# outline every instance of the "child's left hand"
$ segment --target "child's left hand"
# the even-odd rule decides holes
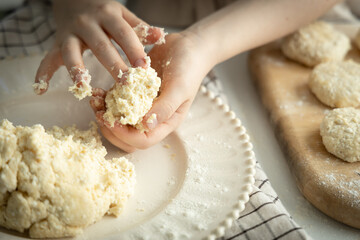
[[[132,152],[138,149],[142,149],[147,148],[159,142],[176,129],[184,119],[195,97],[202,80],[215,63],[213,56],[207,54],[206,45],[204,42],[195,36],[181,33],[167,35],[165,44],[156,46],[150,51],[149,55],[152,61],[151,65],[158,73],[162,80],[161,91],[160,95],[154,102],[152,107],[143,119],[143,124],[146,124],[150,131],[142,133],[133,127],[116,123],[112,129],[103,119],[103,115],[106,108],[104,100],[107,92],[97,89],[94,94],[91,100],[91,105],[96,115],[101,130],[103,134],[111,143],[127,152]],[[146,123],[147,118],[153,113],[157,114],[157,120],[151,124]]]

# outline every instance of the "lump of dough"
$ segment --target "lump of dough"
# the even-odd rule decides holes
[[[310,67],[315,66],[323,62],[332,61],[338,61],[342,60],[350,48],[351,46],[349,38],[344,34],[336,30],[329,24],[319,21],[302,28],[293,34],[285,38],[282,44],[281,48],[284,55],[291,59]]]
[[[150,28],[151,27],[143,23],[139,23],[138,25],[133,28],[133,29],[137,35],[140,41],[143,45],[147,45],[148,43],[147,38],[150,34],[149,32]],[[164,28],[158,28],[160,31],[161,36],[155,43],[155,45],[160,45],[165,43],[165,36],[168,34],[164,32]]]
[[[321,134],[323,143],[328,151],[343,160],[349,162],[353,162],[360,161],[360,110],[350,107],[348,108],[341,108],[335,109],[329,112],[324,118],[320,126],[320,134]]]
[[[311,90],[317,97],[320,101],[327,105],[331,107],[356,107],[360,105],[360,65],[352,61],[345,61],[343,62],[331,62],[323,63],[315,67],[310,75],[309,84]]]
[[[90,84],[91,80],[91,76],[89,73],[88,69],[85,69],[77,67],[72,67],[70,73],[71,73],[71,77],[74,81],[74,85],[70,86],[68,90],[73,93],[75,97],[81,100],[87,96],[91,96],[92,94],[92,88]]]
[[[124,125],[129,124],[141,131],[146,131],[146,130],[142,123],[144,115],[149,111],[152,106],[153,101],[157,96],[161,83],[161,79],[157,76],[157,72],[152,68],[150,66],[150,58],[146,56],[146,60],[148,67],[146,68],[139,67],[133,68],[131,66],[127,72],[123,74],[126,79],[122,82],[117,82],[108,92],[105,99],[106,107],[106,111],[104,114],[104,120],[108,122],[113,128],[115,121],[116,121]],[[119,74],[119,78],[121,78],[122,74]]]
[[[117,216],[121,213],[125,203],[134,190],[135,180],[134,166],[125,158],[115,158],[111,160],[105,160],[106,150],[102,145],[95,122],[88,131],[81,131],[73,127],[63,128],[55,127],[47,131],[40,125],[35,125],[31,127],[15,126],[7,120],[2,120],[0,127],[0,225],[7,228],[22,232],[29,230],[30,237],[37,238],[52,238],[74,236],[82,232],[83,228],[101,219],[105,213]]]

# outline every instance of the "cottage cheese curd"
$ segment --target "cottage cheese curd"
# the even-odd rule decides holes
[[[42,125],[35,125],[31,127],[15,126],[7,120],[3,120],[0,125],[0,225],[4,227],[22,232],[29,230],[30,237],[39,238],[49,238],[73,236],[81,233],[83,228],[101,219],[104,214],[111,214],[117,216],[121,213],[125,203],[134,190],[135,180],[134,166],[125,158],[115,158],[111,160],[105,160],[106,150],[102,145],[99,134],[97,133],[96,124],[92,123],[90,129],[82,132],[74,127],[63,128],[55,127],[49,130],[45,130]]]

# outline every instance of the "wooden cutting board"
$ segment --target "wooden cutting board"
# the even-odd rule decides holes
[[[269,113],[277,136],[287,155],[288,163],[297,183],[298,187],[308,201],[327,215],[339,221],[356,228],[360,228],[360,162],[354,163],[347,163],[328,153],[322,143],[319,127],[325,113],[331,109],[320,102],[310,90],[308,84],[308,79],[311,69],[287,59],[283,56],[279,47],[281,43],[278,41],[259,48],[252,51],[249,56],[249,67],[258,88],[262,101]],[[360,52],[354,46],[347,57],[360,63]],[[356,29],[352,28],[351,33],[355,33]]]

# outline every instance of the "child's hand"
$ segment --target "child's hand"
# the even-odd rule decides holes
[[[150,130],[149,132],[141,133],[133,127],[115,124],[114,128],[109,127],[104,121],[102,116],[105,110],[104,98],[106,93],[100,90],[94,91],[94,96],[91,100],[91,104],[96,114],[102,133],[111,143],[128,152],[131,152],[137,149],[144,149],[156,144],[177,128],[184,119],[193,101],[202,80],[215,63],[210,56],[206,54],[204,44],[195,36],[180,33],[167,35],[166,44],[156,46],[150,51],[149,55],[152,61],[152,66],[158,73],[162,80],[161,91],[160,95],[155,101],[152,108],[144,118],[143,123],[146,124],[147,117],[151,116],[152,113],[156,113],[158,119],[153,124],[147,125]]]
[[[116,80],[119,73],[119,69],[126,72],[127,66],[110,40],[113,39],[123,50],[132,66],[145,66],[144,58],[146,54],[140,40],[132,28],[143,22],[118,2],[109,0],[53,0],[54,16],[57,25],[56,38],[55,44],[42,61],[37,72],[35,82],[37,83],[42,80],[48,83],[54,73],[61,65],[65,65],[74,82],[78,72],[85,68],[83,63],[82,54],[85,49],[91,49],[98,59]],[[158,28],[150,27],[149,34],[146,39],[148,44],[155,43],[162,35],[162,31]],[[39,94],[43,93],[48,89],[40,89]]]

